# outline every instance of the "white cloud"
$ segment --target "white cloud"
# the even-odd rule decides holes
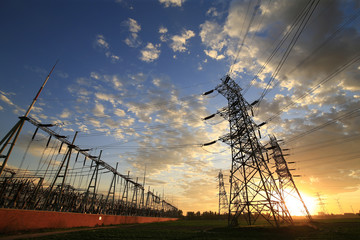
[[[142,50],[141,49],[141,54],[140,59],[143,61],[148,62],[152,62],[157,59],[159,58],[160,54],[160,49],[161,44],[157,44],[155,45],[151,43],[148,43],[146,47]]]
[[[130,33],[130,35],[125,39],[125,43],[129,46],[132,47],[138,47],[141,43],[141,42],[138,38],[138,33],[140,32],[141,28],[140,24],[135,20],[131,18],[129,18],[126,22],[125,20],[125,25],[128,26]]]
[[[189,30],[184,30],[182,34],[180,35],[175,35],[171,37],[172,44],[171,42],[170,46],[174,52],[180,51],[178,52],[183,52],[187,50],[186,45],[188,40],[196,35],[195,34],[193,31]]]
[[[207,21],[206,22],[200,25],[200,30],[201,29],[199,34],[203,43],[208,47],[214,50],[220,51],[221,50],[226,46],[228,42],[227,41],[226,34],[224,31],[222,26],[215,22]]]
[[[105,111],[105,107],[101,104],[100,103],[96,103],[95,106],[92,111],[95,116],[99,117],[103,117],[105,116],[104,111]]]
[[[126,114],[124,110],[118,108],[114,110],[114,114],[119,117],[124,117]]]
[[[6,103],[11,106],[14,106],[14,104],[9,98],[2,94],[0,96],[0,100]]]
[[[99,34],[99,35],[96,36],[96,41],[97,45],[101,47],[101,48],[108,49],[109,49],[109,45],[106,41],[104,36]]]
[[[6,95],[15,95],[12,93],[7,93],[0,90],[0,100],[7,104],[13,108],[14,108],[13,110],[14,114],[19,115],[23,112],[25,112],[25,110],[12,102]],[[3,108],[4,107],[1,107],[1,111]]]
[[[60,116],[58,117],[63,118],[69,118],[71,114],[69,110],[68,109],[64,109]]]
[[[114,63],[119,61],[120,59],[120,57],[116,55],[111,51],[110,50],[110,46],[108,42],[106,41],[104,36],[100,34],[99,33],[96,37],[96,45],[105,51],[105,55],[108,59],[109,57],[111,61],[112,62]]]
[[[153,79],[152,83],[156,86],[159,87],[161,83],[161,80],[158,78],[154,78],[156,79]]]
[[[91,75],[90,73],[91,78],[93,78],[97,80],[100,79],[100,75],[99,74],[95,72],[91,72]]]
[[[100,100],[107,101],[111,103],[115,108],[116,104],[117,103],[121,103],[121,101],[113,94],[109,94],[97,92],[96,94],[95,92],[95,97]]]
[[[166,7],[181,7],[182,5],[185,1],[186,0],[160,0],[158,1]]]
[[[168,32],[168,29],[165,27],[161,26],[159,29],[159,33],[164,34]]]
[[[206,13],[208,15],[213,16],[211,17],[215,17],[219,16],[219,14],[216,8],[215,7],[211,7]]]
[[[141,29],[140,23],[139,25],[138,22],[135,20],[131,18],[129,18],[127,23],[128,23],[130,33],[131,32],[138,33]]]
[[[214,59],[219,60],[224,59],[225,57],[225,56],[221,54],[219,56],[216,50],[204,50],[205,54]]]
[[[162,42],[166,42],[168,39],[167,35],[166,35],[168,31],[168,29],[162,26],[160,27],[158,32],[160,33],[160,39]]]
[[[103,76],[106,81],[112,83],[113,87],[117,90],[122,90],[123,84],[122,80],[119,76],[115,75],[105,75]]]

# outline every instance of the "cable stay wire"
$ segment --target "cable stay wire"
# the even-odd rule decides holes
[[[312,0],[309,6],[306,10],[303,15],[303,17],[298,27],[287,48],[275,70],[272,74],[270,78],[257,103],[255,106],[258,109],[261,103],[265,96],[269,93],[271,89],[269,88],[274,84],[272,83],[276,80],[277,76],[282,68],[288,57],[291,51],[298,40],[301,34],[304,30],[307,24],[315,10],[320,0]]]
[[[204,150],[206,152],[213,154],[220,154],[225,152],[229,150],[231,148],[227,148],[223,150],[218,152],[214,152],[207,150],[205,150],[207,149],[203,147],[205,146],[201,146],[202,150]]]
[[[231,64],[230,68],[228,72],[228,75],[232,74],[233,68],[238,59],[243,46],[244,46],[245,41],[248,34],[250,30],[251,24],[252,24],[257,12],[260,7],[261,0],[258,0],[255,6],[250,20],[243,38],[240,44],[235,58],[232,65]],[[249,12],[249,8],[251,1],[249,1],[248,10]],[[243,22],[244,25],[246,17],[246,15],[245,18]]]
[[[333,72],[324,78],[310,89],[294,100],[293,100],[287,105],[277,112],[267,119],[266,118],[265,122],[270,122],[280,115],[286,110],[298,103],[298,102],[311,94],[317,90],[326,83],[331,80],[340,73],[355,63],[360,60],[360,54],[358,54],[347,62],[342,65]]]
[[[302,146],[295,146],[297,147],[293,149],[295,150],[299,150],[297,151],[291,151],[291,154],[294,155],[301,152],[315,150],[332,146],[335,144],[342,144],[350,141],[354,141],[354,138],[356,138],[360,137],[360,132],[359,134],[349,135],[351,136],[338,137],[335,139],[319,142],[314,143],[310,144],[300,145]],[[298,149],[303,149],[301,150]]]
[[[289,143],[299,139],[307,135],[322,129],[340,120],[344,120],[351,117],[359,117],[360,115],[354,116],[353,115],[359,112],[360,108],[356,108],[356,109],[350,111],[324,123],[309,130],[299,134],[289,139],[282,143],[283,145],[286,141],[286,143]]]
[[[248,85],[244,88],[243,93],[244,96],[246,93],[254,83],[255,81],[261,73],[262,73],[273,58],[278,52],[288,38],[291,34],[295,28],[299,23],[305,12],[311,2],[310,0],[305,7],[303,9],[297,16],[294,20],[290,27],[286,30],[285,34],[282,34],[282,38],[273,50],[270,55],[265,62],[259,69],[258,71]]]
[[[355,21],[360,15],[360,9],[353,14],[338,28],[329,36],[316,48],[305,58],[291,70],[290,70],[288,74],[290,74],[302,66],[307,62],[313,57],[323,48],[331,41],[341,32],[345,29],[345,27],[349,25]]]

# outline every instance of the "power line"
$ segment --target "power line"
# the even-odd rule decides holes
[[[296,43],[304,29],[313,13],[315,10],[320,0],[313,0],[315,1],[310,1],[308,5],[309,6],[304,12],[302,16],[303,16],[300,23],[299,22],[299,26],[289,44],[285,51],[285,52],[275,70],[272,74],[267,84],[260,97],[256,106],[258,108],[263,99],[268,93],[272,84],[275,80],[278,74],[282,68],[290,53],[292,49]]]
[[[287,140],[286,139],[286,143],[290,143],[291,142],[299,139],[307,135],[326,127],[327,126],[334,123],[339,120],[343,120],[347,118],[351,117],[360,110],[360,108],[359,108],[352,110],[342,115],[324,123],[309,130],[299,134]],[[360,115],[358,116],[355,117],[359,117]]]
[[[309,90],[304,93],[299,97],[291,102],[283,108],[273,115],[266,120],[265,121],[265,122],[269,122],[273,120],[278,116],[284,111],[290,107],[295,105],[298,101],[303,99],[308,96],[315,91],[324,84],[326,83],[342,72],[356,62],[360,60],[360,56],[359,54],[357,55],[344,64],[342,65],[329,75],[323,79]]]

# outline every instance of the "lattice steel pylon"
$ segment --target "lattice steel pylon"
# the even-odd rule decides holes
[[[275,162],[276,171],[278,178],[279,189],[285,201],[289,198],[291,198],[297,202],[298,206],[304,214],[305,214],[309,221],[312,221],[312,218],[304,201],[302,197],[295,184],[295,182],[286,161],[282,150],[278,143],[278,141],[275,136],[270,136],[270,147],[267,149],[272,151],[271,155]]]
[[[219,209],[218,211],[219,215],[220,215],[226,211],[227,211],[228,207],[228,201],[226,192],[223,178],[223,174],[221,170],[220,170],[217,178],[218,178],[219,196]]]
[[[244,219],[248,225],[252,225],[261,218],[264,219],[272,225],[277,227],[282,223],[293,223],[292,219],[265,159],[263,155],[264,148],[261,145],[256,134],[259,127],[255,124],[248,112],[252,110],[252,105],[245,100],[242,95],[240,86],[231,79],[228,75],[221,79],[222,83],[217,86],[216,90],[228,100],[228,107],[221,110],[219,114],[228,120],[230,125],[230,133],[218,139],[230,145],[232,157],[232,164],[230,174],[229,216],[228,221],[230,226],[237,226],[239,220]]]

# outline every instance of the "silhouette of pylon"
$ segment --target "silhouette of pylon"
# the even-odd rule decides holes
[[[293,223],[292,219],[265,159],[263,155],[264,148],[261,145],[256,134],[259,130],[259,126],[255,124],[247,111],[252,111],[252,105],[257,103],[250,104],[244,99],[241,93],[241,88],[227,75],[221,79],[222,83],[217,86],[216,90],[228,100],[228,107],[219,111],[219,114],[229,121],[230,125],[230,133],[218,139],[230,145],[232,157],[232,164],[230,174],[229,217],[228,221],[230,226],[237,226],[239,221],[243,219],[248,225],[252,225],[258,220],[262,218],[274,226],[278,226],[282,223]]]
[[[218,177],[219,197],[219,208],[218,212],[220,216],[223,213],[227,212],[228,208],[228,201],[226,192],[223,178],[223,174],[221,170],[220,170],[217,179]]]
[[[302,198],[300,193],[297,188],[294,180],[284,156],[287,156],[283,152],[278,143],[278,141],[275,136],[270,136],[270,144],[271,146],[267,149],[272,151],[271,155],[275,162],[276,171],[278,178],[279,189],[285,201],[291,197],[298,201],[298,206],[305,214],[309,221],[312,221],[312,218],[305,203]],[[293,163],[292,161],[288,163]]]

